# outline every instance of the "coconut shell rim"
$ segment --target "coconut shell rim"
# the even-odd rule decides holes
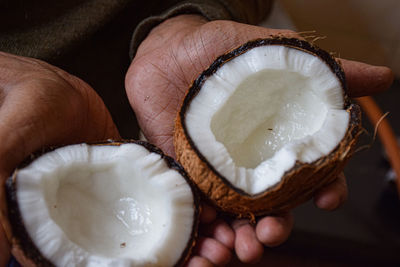
[[[23,221],[16,196],[17,191],[16,178],[19,170],[27,166],[37,158],[62,146],[48,147],[44,148],[40,151],[34,153],[21,163],[21,164],[5,182],[5,192],[8,214],[8,221],[10,221],[11,228],[12,246],[16,244],[22,252],[24,257],[39,266],[56,266],[45,258],[36,246],[26,229],[25,225]],[[173,266],[183,266],[188,260],[197,241],[201,210],[200,201],[200,194],[199,190],[180,163],[164,153],[160,148],[146,141],[138,140],[105,140],[107,141],[90,142],[84,144],[96,146],[119,146],[125,144],[136,144],[146,148],[149,152],[158,154],[167,164],[168,168],[173,169],[179,173],[183,177],[190,188],[192,193],[194,211],[192,231],[189,239],[177,262]]]
[[[293,172],[302,167],[323,163],[330,160],[340,147],[340,144],[345,140],[350,130],[352,135],[357,139],[360,131],[358,126],[361,122],[361,112],[359,106],[351,102],[347,94],[347,85],[344,71],[340,64],[326,51],[306,41],[297,38],[275,37],[271,38],[261,38],[250,41],[220,56],[204,71],[195,79],[184,97],[182,104],[177,116],[179,116],[181,126],[190,146],[200,159],[206,164],[209,169],[227,185],[239,194],[249,198],[256,199],[274,190]],[[188,132],[185,119],[186,112],[191,102],[200,91],[205,81],[227,62],[254,48],[268,45],[272,45],[285,46],[305,52],[318,57],[327,65],[339,80],[342,88],[344,103],[343,109],[349,113],[349,123],[345,135],[334,149],[328,154],[310,163],[303,163],[297,160],[293,167],[285,172],[279,182],[256,194],[250,194],[232,184],[227,178],[217,171],[214,167],[199,150],[191,138]]]

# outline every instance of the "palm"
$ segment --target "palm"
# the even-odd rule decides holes
[[[164,24],[165,28],[158,28],[151,33],[154,38],[145,40],[140,47],[127,76],[127,94],[135,111],[141,111],[136,113],[141,129],[150,142],[155,143],[167,153],[173,155],[172,139],[173,127],[173,121],[186,91],[193,80],[215,60],[217,56],[236,47],[244,42],[261,36],[261,28],[227,21],[223,21],[215,23],[211,22],[202,26],[198,24],[187,25],[171,37],[166,34],[161,35],[169,26]],[[287,31],[282,31],[268,30],[267,34],[290,33]],[[255,31],[248,31],[248,27],[253,27]],[[265,31],[262,36],[266,36]]]

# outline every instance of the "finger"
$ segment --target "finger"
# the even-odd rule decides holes
[[[212,207],[208,205],[204,204],[202,204],[202,208],[201,215],[200,219],[201,223],[205,223],[206,224],[210,223],[215,220],[217,215],[216,210]]]
[[[232,226],[235,232],[235,250],[236,254],[240,261],[244,263],[254,263],[258,262],[261,258],[263,254],[264,249],[262,245],[257,238],[254,227],[247,222],[242,220],[240,221],[235,221]]]
[[[216,240],[211,238],[207,238],[201,237],[196,248],[196,254],[197,254],[202,257],[208,259],[211,263],[219,266],[221,265],[225,265],[229,262],[231,258],[231,254],[230,250],[223,245],[223,244]]]
[[[354,97],[358,97],[362,96],[369,95],[381,92],[389,88],[394,80],[394,74],[389,68],[381,66],[375,66],[359,62],[342,59],[338,59],[342,66],[345,72],[347,84],[349,92],[348,91],[349,96]]]
[[[211,267],[215,266],[207,259],[199,256],[193,256],[189,261],[186,266],[189,267]]]
[[[9,260],[10,254],[10,250],[6,236],[3,229],[2,225],[0,225],[0,256],[1,254],[0,261],[0,266],[7,266],[7,264]]]
[[[265,217],[258,222],[256,228],[256,233],[258,240],[267,246],[272,247],[277,246],[287,240],[291,232],[293,225],[293,216],[289,213],[279,216],[269,216]]]
[[[0,266],[7,266],[7,262],[9,261],[10,253],[10,249],[9,240],[11,239],[9,235],[7,239],[7,237],[6,233],[10,234],[11,232],[10,226],[11,228],[11,226],[7,217],[8,212],[7,211],[6,198],[5,194],[6,194],[4,182],[7,176],[8,175],[0,173]]]
[[[347,198],[348,194],[347,183],[345,177],[342,172],[335,181],[319,190],[314,197],[314,202],[317,207],[326,210],[333,210],[339,207]]]
[[[234,233],[232,229],[227,223],[222,220],[219,219],[212,224],[204,227],[203,232],[206,236],[211,237],[217,240],[225,246],[230,249],[233,249],[234,245],[235,234]]]

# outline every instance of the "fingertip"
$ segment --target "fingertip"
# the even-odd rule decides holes
[[[395,77],[394,72],[389,68],[385,66],[380,66],[381,78],[382,76],[381,80],[383,81],[382,87],[387,88],[388,88],[393,84]]]
[[[208,235],[217,240],[230,249],[233,249],[234,245],[235,236],[234,232],[230,226],[224,221],[219,219],[209,227],[205,231]]]
[[[342,172],[335,181],[321,189],[315,194],[314,199],[314,204],[319,208],[325,210],[331,211],[336,209],[344,203],[347,198],[348,194],[347,185],[345,177]]]
[[[262,219],[257,223],[256,229],[257,239],[265,245],[271,247],[277,246],[281,244],[288,239],[292,229],[293,225],[293,216],[289,213],[281,216],[268,216]]]
[[[249,264],[255,263],[259,261],[263,255],[264,249],[263,245],[258,241],[254,228],[249,224],[245,224],[235,228],[236,237],[235,240],[235,251],[237,256],[241,262]]]
[[[315,204],[318,208],[329,211],[332,211],[336,209],[340,206],[341,203],[340,196],[333,192],[326,192],[326,193],[316,196],[315,195],[314,202]]]
[[[369,86],[370,90],[374,93],[377,93],[382,92],[390,88],[394,80],[394,75],[393,71],[389,68],[384,66],[370,66],[369,69],[368,74],[375,78],[374,82]]]
[[[371,72],[372,72],[377,76],[377,80],[379,81],[377,84],[378,88],[381,87],[382,89],[386,89],[390,87],[392,84],[395,78],[394,73],[389,67],[383,66],[371,66]]]
[[[223,245],[223,244],[216,240],[211,238],[206,238],[202,237],[204,238],[200,238],[197,246],[196,249],[197,254],[202,257],[207,259],[208,260],[213,264],[218,265],[216,266],[224,265],[228,264],[231,259],[231,254],[230,250]]]
[[[207,259],[199,256],[194,256],[187,262],[186,266],[189,267],[211,267],[215,266]]]

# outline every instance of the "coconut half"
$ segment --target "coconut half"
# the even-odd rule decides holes
[[[198,201],[192,186],[181,166],[154,147],[144,142],[110,143],[99,145],[90,145],[82,144],[63,147],[44,154],[26,166],[16,171],[7,183],[8,208],[13,234],[13,246],[23,251],[19,259],[23,265],[54,266],[178,266],[183,265],[192,249],[196,237],[199,213],[198,208]]]
[[[218,58],[193,84],[187,93],[176,121],[174,142],[177,158],[204,194],[222,210],[243,216],[259,215],[284,211],[310,198],[315,190],[333,180],[343,168],[347,160],[351,155],[360,131],[360,111],[358,106],[350,103],[346,94],[346,84],[343,70],[337,62],[326,52],[305,41],[295,39],[275,38],[252,41]]]

